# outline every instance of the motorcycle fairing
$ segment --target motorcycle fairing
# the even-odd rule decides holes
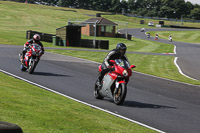
[[[30,57],[32,54],[32,50],[30,48],[26,53],[26,55]]]
[[[127,69],[128,73],[129,78],[131,75],[132,77],[132,70],[131,69]]]
[[[101,64],[99,67],[99,72],[101,72],[102,71]]]
[[[108,73],[104,76],[103,81],[102,85],[103,83],[101,90],[98,92],[105,97],[108,97],[113,98],[112,94],[111,89],[110,89],[113,84],[113,82],[115,82],[115,80],[113,80],[111,76],[110,77],[110,73]]]
[[[117,74],[113,73],[108,73],[111,77],[114,81],[117,77]]]
[[[124,80],[120,80],[122,81],[117,82],[118,84],[122,83],[126,83]]]

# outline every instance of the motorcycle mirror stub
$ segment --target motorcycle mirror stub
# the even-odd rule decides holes
[[[115,64],[117,63],[113,60],[108,61],[113,64]]]
[[[135,65],[131,65],[130,68],[136,68],[136,66]]]

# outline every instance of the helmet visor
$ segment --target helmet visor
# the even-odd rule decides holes
[[[34,42],[37,43],[39,42],[39,40],[35,40],[34,38]]]
[[[120,49],[119,51],[121,56],[122,55],[123,56],[125,54],[126,50]]]

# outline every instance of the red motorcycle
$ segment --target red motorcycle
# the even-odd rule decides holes
[[[102,99],[105,97],[111,98],[113,99],[115,104],[119,105],[123,103],[125,99],[127,91],[127,84],[129,80],[129,77],[132,76],[132,70],[130,69],[137,67],[134,65],[129,65],[128,61],[120,59],[115,59],[117,60],[110,60],[110,63],[114,64],[110,72],[106,73],[103,79],[102,80],[102,84],[100,88],[99,84],[99,80],[96,81],[94,89],[94,97],[97,99]],[[101,72],[101,64],[99,67],[99,72]]]
[[[29,74],[32,74],[34,72],[35,68],[37,65],[39,61],[42,54],[42,50],[41,46],[35,43],[34,43],[30,45],[29,45],[28,49],[24,57],[24,63],[21,63],[21,68],[20,66],[21,71],[26,71],[28,69]],[[21,56],[23,55],[19,54],[19,58],[21,59],[22,58]]]

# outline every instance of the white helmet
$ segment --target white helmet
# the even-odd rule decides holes
[[[33,41],[37,43],[39,42],[41,38],[40,39],[40,35],[36,34],[33,36]]]

